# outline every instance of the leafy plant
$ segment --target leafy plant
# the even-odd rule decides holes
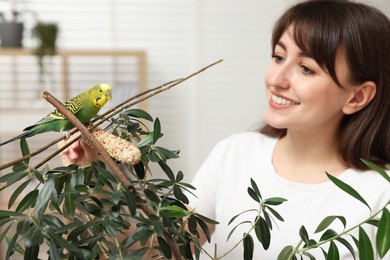
[[[108,128],[123,138],[137,142],[142,154],[142,161],[135,165],[121,165],[132,187],[124,187],[113,174],[106,168],[105,164],[99,161],[92,162],[91,166],[82,168],[77,165],[62,166],[51,169],[46,167],[41,170],[29,168],[28,161],[23,161],[15,165],[10,173],[0,177],[0,182],[9,187],[20,184],[13,191],[8,204],[9,210],[0,210],[0,224],[5,227],[0,236],[1,240],[6,238],[12,227],[17,231],[10,235],[6,259],[12,255],[21,254],[28,259],[36,259],[43,244],[47,245],[50,259],[92,259],[103,256],[122,259],[131,256],[141,256],[150,251],[170,259],[174,255],[170,244],[174,243],[181,255],[189,259],[192,257],[191,244],[195,244],[195,251],[200,251],[198,227],[208,235],[207,224],[215,222],[197,213],[188,211],[185,205],[189,201],[184,192],[195,189],[183,181],[183,172],[174,173],[168,165],[167,161],[178,156],[178,152],[157,146],[157,142],[163,136],[158,118],[154,120],[147,112],[136,109],[129,109],[122,112],[118,118],[111,119]],[[166,175],[167,179],[145,178],[150,170],[149,163],[157,163]],[[24,154],[30,153],[27,142],[23,140],[20,146]],[[153,122],[153,130],[148,129],[141,120]],[[27,190],[28,184],[37,182],[37,189]],[[136,243],[142,243],[135,251],[131,247]],[[23,197],[22,192],[28,193]]]
[[[35,26],[33,27],[32,32],[32,37],[37,39],[37,46],[34,51],[34,52],[37,57],[38,64],[39,68],[39,82],[42,83],[45,81],[45,74],[53,81],[51,75],[48,70],[48,66],[50,66],[52,61],[52,57],[56,54],[57,46],[56,46],[59,30],[57,23],[49,23],[37,22]],[[47,58],[47,62],[45,62],[45,58]]]

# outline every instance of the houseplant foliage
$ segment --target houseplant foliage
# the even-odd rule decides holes
[[[50,77],[50,72],[48,67],[51,66],[52,57],[56,54],[57,46],[56,47],[59,30],[59,26],[55,23],[47,23],[38,21],[32,30],[32,37],[37,40],[37,45],[34,51],[35,55],[37,56],[37,60],[39,68],[39,82],[42,83],[45,81],[45,76]]]
[[[374,246],[380,258],[384,257],[390,249],[390,214],[388,209],[390,205],[390,201],[376,212],[372,212],[370,206],[360,194],[351,186],[337,178],[327,173],[328,178],[339,188],[368,207],[372,213],[370,217],[353,227],[347,228],[347,220],[342,216],[337,215],[327,216],[318,224],[315,233],[321,234],[319,241],[311,239],[304,225],[302,225],[299,231],[299,235],[301,239],[296,245],[289,245],[285,246],[278,256],[276,260],[290,260],[303,259],[304,255],[312,260],[316,258],[311,254],[310,250],[317,248],[321,249],[325,259],[340,260],[339,247],[346,247],[349,251],[353,259],[359,259],[372,260],[376,259],[374,255]],[[243,215],[251,211],[258,213],[253,221],[246,220],[237,224],[231,231],[228,237],[235,231],[236,227],[243,225],[249,225],[248,231],[243,234],[243,239],[237,243],[242,243],[244,251],[243,259],[248,260],[253,258],[254,244],[254,237],[249,233],[253,230],[256,238],[266,251],[272,241],[271,236],[274,222],[283,221],[287,216],[281,216],[273,207],[289,201],[283,198],[276,197],[264,199],[255,182],[251,178],[250,182],[251,186],[247,190],[250,197],[259,204],[258,209],[249,209],[235,216],[230,220],[229,225],[233,223],[238,216]],[[382,169],[376,165],[366,160],[361,160],[367,165],[384,177],[384,181],[390,182],[390,176]],[[371,241],[363,227],[366,225],[374,225],[377,229],[377,233],[375,241]],[[344,230],[339,233],[332,229],[332,223],[339,221],[344,225]],[[351,230],[359,229],[358,236],[351,235]],[[352,237],[353,243],[348,242],[347,237]],[[228,255],[229,251],[217,259],[223,258],[224,256]],[[357,248],[358,255],[354,252]]]
[[[153,118],[143,110],[131,109],[123,111],[118,118],[111,119],[109,127],[113,133],[125,139],[136,142],[142,153],[142,161],[135,165],[120,165],[137,193],[128,187],[124,187],[106,167],[102,162],[97,161],[84,168],[74,165],[64,167],[36,169],[29,167],[29,159],[14,166],[10,173],[0,177],[0,183],[13,190],[8,205],[9,210],[0,210],[0,224],[3,228],[0,238],[8,241],[7,259],[12,255],[21,254],[27,259],[37,259],[43,244],[47,244],[49,259],[92,259],[104,256],[111,259],[121,259],[139,257],[149,251],[156,256],[171,258],[173,254],[170,243],[175,245],[183,257],[190,259],[192,255],[190,245],[194,244],[195,251],[199,253],[200,247],[198,241],[199,229],[209,235],[206,222],[215,222],[201,215],[188,211],[185,205],[189,201],[184,191],[191,191],[193,187],[183,181],[183,172],[174,173],[168,165],[167,161],[178,156],[178,152],[167,149],[157,145],[157,141],[162,137],[160,121]],[[152,163],[159,165],[166,178],[146,178]],[[29,153],[28,143],[23,139],[20,146],[23,154]],[[153,122],[153,130],[149,130],[141,120]],[[36,181],[39,189],[27,190],[28,185]],[[132,246],[137,243],[142,244],[133,250]],[[145,215],[144,207],[150,210]],[[10,232],[11,228],[16,229],[14,233]],[[133,232],[128,233],[131,227]],[[23,190],[26,195],[22,195]]]

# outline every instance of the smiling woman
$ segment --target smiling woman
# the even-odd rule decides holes
[[[390,87],[390,21],[382,12],[368,5],[345,0],[311,0],[301,2],[288,9],[277,21],[272,34],[272,60],[265,74],[265,81],[268,104],[265,115],[266,124],[259,132],[236,134],[222,141],[215,147],[198,172],[192,184],[198,189],[192,205],[199,212],[220,221],[219,225],[210,227],[214,231],[212,243],[217,243],[219,254],[229,250],[248,230],[238,227],[232,235],[228,226],[230,217],[257,206],[246,194],[249,179],[255,181],[263,197],[281,197],[288,200],[277,208],[284,221],[271,231],[271,245],[254,244],[254,259],[276,259],[285,245],[299,243],[306,232],[315,233],[316,227],[326,216],[344,216],[348,228],[362,222],[370,216],[370,212],[351,197],[336,188],[328,176],[335,176],[350,185],[368,200],[373,212],[381,210],[390,201],[390,186],[382,177],[362,162],[361,158],[374,162],[384,169],[390,161]],[[352,259],[357,249],[340,248],[337,252],[340,259]],[[229,259],[239,259],[244,254],[239,249],[229,253]],[[308,251],[319,260],[324,256],[318,247]],[[375,227],[365,227],[371,239],[375,238]],[[340,233],[344,227],[335,225],[331,228]],[[315,235],[309,236],[316,240],[321,238]],[[255,219],[255,213],[248,219]],[[252,183],[252,196],[255,189]],[[353,237],[358,234],[352,230]],[[224,240],[229,236],[229,241]]]

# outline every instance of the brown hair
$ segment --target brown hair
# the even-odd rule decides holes
[[[309,0],[295,5],[288,9],[279,19],[275,25],[272,36],[272,51],[276,44],[287,29],[292,26],[292,37],[299,48],[309,53],[315,59],[317,63],[325,69],[337,84],[341,87],[335,72],[335,60],[341,45],[349,68],[349,81],[354,84],[359,84],[369,81],[375,82],[377,87],[376,95],[370,103],[363,109],[351,115],[345,115],[339,128],[339,153],[342,160],[350,167],[358,169],[369,169],[366,165],[361,162],[361,158],[368,160],[383,167],[390,162],[390,20],[381,12],[375,8],[361,3],[356,3],[346,0]],[[279,137],[286,135],[286,129],[276,129],[269,125],[265,125],[260,131],[268,136]]]

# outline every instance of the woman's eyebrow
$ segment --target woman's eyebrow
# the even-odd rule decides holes
[[[304,50],[301,50],[300,48],[300,52],[298,54],[299,57],[304,57],[312,59],[314,59],[313,55],[312,55],[308,52]],[[282,41],[280,40],[276,43],[276,47],[277,46],[281,47],[284,51],[288,51],[287,50],[286,44]]]

